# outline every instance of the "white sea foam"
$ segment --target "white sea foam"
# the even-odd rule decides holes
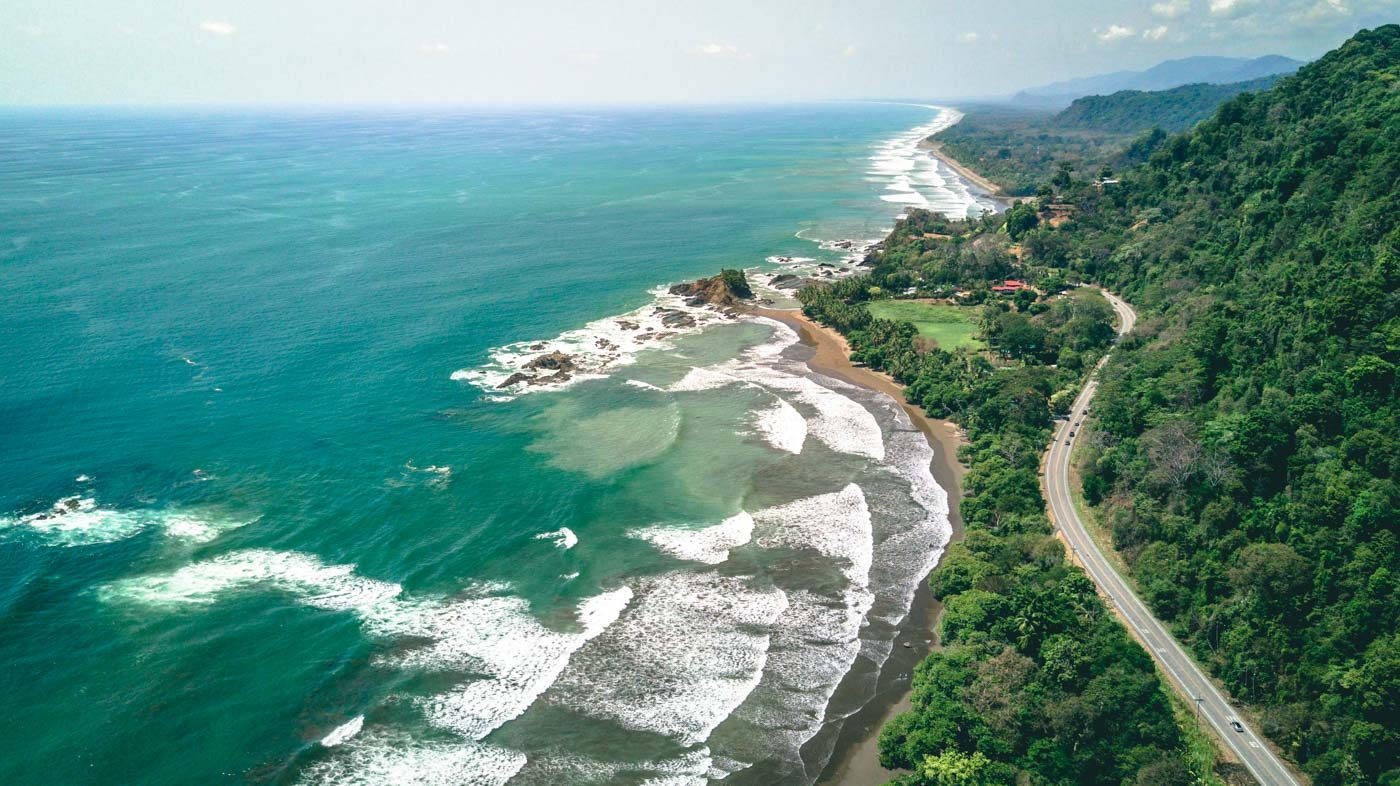
[[[499,746],[463,741],[427,741],[415,739],[403,734],[377,730],[351,739],[337,749],[336,755],[316,762],[302,772],[299,783],[309,786],[502,786],[515,776],[526,763],[525,755]]]
[[[236,518],[214,510],[151,509],[117,510],[99,507],[93,497],[70,496],[59,500],[46,510],[22,516],[0,517],[0,537],[33,538],[45,545],[59,547],[72,547],[112,543],[130,538],[148,529],[156,529],[167,538],[198,543],[211,541],[224,532],[246,525],[250,520]]]
[[[224,533],[247,525],[251,521],[238,519],[205,515],[196,515],[176,511],[165,514],[159,519],[159,524],[167,537],[195,543],[206,543],[214,540]]]
[[[758,344],[748,348],[743,353],[743,358],[750,362],[776,361],[787,349],[801,341],[798,333],[788,325],[780,321],[765,317],[760,317],[752,320],[772,328],[772,333],[768,339]]]
[[[790,404],[784,399],[775,397],[774,401],[768,406],[753,413],[753,426],[756,432],[775,448],[794,454],[800,454],[806,439],[808,428],[806,419]]]
[[[356,736],[362,729],[364,721],[364,715],[359,715],[337,727],[320,740],[322,746],[329,747],[335,747]]]
[[[452,475],[452,467],[445,465],[430,465],[426,467],[415,466],[412,461],[405,463],[404,467],[407,472],[422,476],[427,476],[425,485],[440,489],[445,488],[450,482]]]
[[[552,750],[538,755],[532,755],[526,770],[521,773],[523,782],[555,784],[633,782],[640,777],[643,784],[668,783],[704,786],[709,780],[722,778],[729,772],[718,764],[707,746],[701,745],[672,758],[659,759],[614,761],[588,757],[574,751],[560,752]]]
[[[862,489],[852,482],[838,492],[805,498],[753,514],[758,545],[764,547],[809,548],[843,563],[843,572],[854,585],[863,586],[868,584],[872,562],[873,534],[870,514]]]
[[[763,679],[753,692],[753,699],[736,711],[735,718],[765,733],[744,738],[733,752],[754,761],[776,757],[793,759],[806,743],[822,729],[831,697],[862,651],[860,633],[870,602],[870,593],[860,588],[848,588],[837,600],[809,591],[788,592],[789,606],[775,625]]]
[[[188,565],[170,573],[122,580],[103,588],[99,595],[110,602],[139,602],[154,605],[209,604],[228,593],[256,586],[286,592],[304,605],[327,610],[351,612],[361,619],[367,633],[384,638],[425,640],[429,643],[388,661],[405,668],[469,672],[478,678],[441,695],[418,700],[432,723],[477,740],[524,712],[557,677],[574,651],[613,622],[632,597],[626,586],[582,601],[577,613],[579,632],[559,632],[543,626],[529,613],[528,603],[519,597],[480,594],[457,599],[401,597],[400,585],[357,575],[353,565],[329,565],[309,554],[258,549],[235,552]],[[477,588],[478,593],[499,587]]]
[[[963,114],[949,108],[929,106],[937,111],[937,115],[927,123],[899,134],[878,145],[869,159],[868,174],[878,181],[885,183],[887,192],[879,198],[890,203],[926,208],[953,218],[975,218],[985,211],[996,211],[997,205],[992,200],[976,195],[965,181],[920,145],[923,140],[959,122]]]
[[[835,451],[865,456],[878,461],[884,458],[884,441],[879,425],[871,414],[857,402],[818,383],[810,378],[763,366],[752,366],[743,370],[743,378],[771,390],[777,390],[792,394],[799,401],[813,408],[817,415],[808,419],[808,433]]]
[[[832,560],[849,582],[844,588],[829,590],[787,590],[789,604],[774,626],[765,673],[752,696],[734,715],[742,724],[765,730],[763,735],[744,735],[732,752],[754,761],[776,757],[796,760],[797,752],[821,730],[832,695],[862,650],[861,632],[874,598],[868,586],[873,564],[874,534],[871,514],[861,487],[850,483],[839,491],[805,498],[754,513],[758,547],[814,551]]]
[[[741,357],[706,367],[692,368],[682,379],[667,388],[674,392],[696,392],[737,384],[762,388],[777,395],[778,391],[790,395],[790,399],[811,408],[812,415],[795,414],[804,419],[804,435],[814,437],[835,451],[864,456],[878,461],[884,458],[884,438],[875,417],[857,402],[806,376],[806,366],[799,363],[782,361],[781,353],[798,340],[796,333],[787,326],[774,320],[762,318],[753,320],[770,326],[775,330],[772,338],[745,351]],[[785,413],[779,427],[786,429],[782,437],[789,445],[795,442],[796,421]]]
[[[253,549],[233,552],[186,565],[174,571],[119,580],[102,588],[100,595],[110,602],[134,602],[158,606],[214,603],[226,594],[255,586],[262,586],[291,594],[307,605],[329,610],[353,611],[363,618],[377,619],[390,614],[401,588],[397,584],[355,575],[353,565],[327,565],[315,556],[298,552]]]
[[[893,510],[888,515],[897,516],[906,523],[900,530],[891,534],[877,545],[876,560],[889,568],[890,575],[888,583],[875,588],[881,595],[889,598],[896,612],[885,619],[890,625],[897,625],[907,613],[915,592],[923,578],[934,567],[951,537],[950,510],[947,492],[934,479],[930,467],[935,452],[924,435],[913,429],[904,412],[891,402],[899,427],[889,437],[887,463],[888,471],[908,482],[908,496],[924,515],[914,520]],[[907,506],[907,501],[899,500],[901,506]]]
[[[612,625],[633,597],[630,589],[624,587],[586,600],[579,607],[578,618],[583,630],[579,633],[558,633],[539,624],[528,612],[527,603],[517,598],[490,598],[452,603],[433,614],[426,632],[444,637],[426,648],[412,652],[400,661],[401,665],[439,669],[445,666],[491,675],[418,702],[432,723],[477,740],[524,712],[560,675],[577,649]]]
[[[744,384],[742,380],[730,374],[710,368],[694,367],[680,380],[667,386],[666,390],[670,392],[693,392],[711,390],[735,384]]]
[[[556,531],[541,533],[534,536],[535,540],[551,540],[556,547],[566,550],[573,548],[578,543],[578,537],[569,527],[564,527]]]
[[[728,560],[730,550],[750,542],[753,531],[753,518],[748,514],[742,511],[718,524],[700,529],[691,529],[675,526],[653,526],[631,532],[631,536],[646,540],[661,551],[681,559],[710,564],[719,564]]]
[[[537,390],[558,389],[584,380],[603,378],[619,368],[633,363],[638,352],[651,348],[670,347],[673,337],[697,332],[709,325],[732,320],[724,312],[708,307],[689,306],[682,297],[670,294],[664,286],[652,290],[653,302],[628,314],[594,321],[582,328],[566,332],[552,340],[517,342],[491,350],[489,362],[476,368],[460,369],[451,375],[451,379],[471,383],[498,400]],[[575,368],[567,374],[567,380],[538,383],[541,378],[553,376],[553,370],[526,368],[532,361],[555,352],[567,354]],[[501,386],[516,373],[537,379],[536,386],[523,381],[505,387]]]
[[[707,573],[676,572],[639,581],[636,600],[613,626],[579,650],[546,699],[589,715],[609,719],[623,726],[665,735],[687,745],[699,743],[743,701],[762,676],[768,645],[768,628],[788,604],[783,592],[773,587],[754,587],[748,578]]]

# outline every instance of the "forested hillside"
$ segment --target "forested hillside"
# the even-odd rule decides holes
[[[1123,91],[1107,95],[1081,97],[1055,116],[1054,123],[1062,127],[1086,129],[1110,133],[1135,134],[1155,127],[1170,132],[1182,131],[1211,116],[1223,102],[1243,92],[1255,92],[1269,88],[1282,77],[1271,76],[1251,81],[1227,84],[1196,83],[1158,92]]]
[[[1037,227],[1025,239],[1033,262],[1079,271],[1123,292],[1146,317],[1109,372],[1097,405],[1096,448],[1086,461],[1085,488],[1149,602],[1236,696],[1260,707],[1264,731],[1303,763],[1319,784],[1395,783],[1400,776],[1400,432],[1395,378],[1400,342],[1400,26],[1369,30],[1265,93],[1241,95],[1193,131],[1167,140],[1149,162],[1102,195],[1087,183],[1071,186],[1057,198],[1078,203],[1075,219],[1057,229]]]
[[[803,291],[806,311],[848,334],[856,358],[896,375],[913,403],[967,426],[966,542],[951,548],[931,583],[946,604],[943,643],[916,673],[912,710],[887,726],[880,745],[886,763],[914,768],[903,783],[1190,784],[1205,774],[1169,718],[1151,662],[1106,615],[1048,533],[1035,472],[1051,423],[1105,344],[1094,299],[1055,298],[1068,281],[1083,278],[1118,290],[1137,306],[1142,319],[1106,370],[1081,460],[1085,496],[1122,554],[1144,598],[1230,691],[1259,713],[1263,730],[1321,786],[1394,786],[1400,782],[1400,359],[1400,25],[1367,31],[1265,92],[1240,94],[1186,134],[1156,139],[1154,152],[1107,187],[1062,171],[1040,186],[1041,199],[979,222],[945,224],[917,212],[888,239],[867,275]],[[927,350],[915,343],[913,325],[872,320],[862,302],[910,288],[923,295],[960,287],[973,302],[992,297],[981,318],[988,352]],[[996,299],[987,286],[1013,271],[1040,289],[1041,297]]]
[[[1096,172],[1104,165],[1112,166],[1132,140],[1131,135],[1059,125],[1052,113],[1001,106],[966,106],[966,116],[958,123],[933,137],[951,156],[1001,186],[1006,193],[1018,196],[1032,196],[1038,186],[1051,178],[1062,161],[1080,171]]]
[[[979,171],[1015,195],[1032,195],[1038,186],[1050,180],[1063,163],[1089,178],[1107,166],[1112,171],[1142,162],[1167,133],[1185,130],[1211,115],[1225,101],[1241,93],[1266,89],[1280,78],[1275,76],[1251,81],[1219,85],[1198,83],[1161,91],[1121,91],[1109,95],[1081,97],[1059,113],[1002,106],[969,106],[965,119],[935,137],[953,157]]]
[[[912,708],[884,728],[879,745],[884,765],[913,770],[901,786],[933,786],[947,783],[1014,784],[1025,778],[1036,784],[1192,786],[1211,775],[1212,755],[1192,755],[1149,657],[1111,616],[1084,572],[1070,564],[1046,517],[1037,467],[1050,432],[1051,412],[1064,407],[1113,338],[1112,309],[1095,291],[1069,290],[1053,270],[1035,274],[1041,289],[999,298],[987,288],[1017,266],[1004,215],[956,225],[915,210],[868,260],[875,267],[869,274],[803,289],[804,311],[848,335],[855,358],[904,382],[908,400],[965,426],[971,443],[961,457],[969,465],[961,507],[966,539],[950,548],[932,581],[933,592],[946,604],[940,635],[943,646],[920,665],[914,678]],[[913,324],[871,318],[866,302],[912,286],[922,294],[967,287],[981,304],[980,332],[989,350],[920,348]]]

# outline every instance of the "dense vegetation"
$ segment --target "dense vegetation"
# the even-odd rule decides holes
[[[1062,162],[1068,162],[1075,170],[1095,172],[1118,161],[1123,151],[1133,140],[1129,134],[1058,125],[1054,113],[1001,106],[972,106],[962,121],[937,135],[936,140],[948,154],[1000,186],[1008,194],[1024,196],[1034,194],[1038,186],[1050,178]]]
[[[1066,268],[1121,290],[1146,315],[1099,393],[1096,448],[1086,459],[1085,488],[1150,604],[1236,696],[1258,707],[1265,732],[1305,765],[1318,784],[1400,783],[1400,410],[1395,393],[1400,341],[1400,26],[1369,30],[1265,93],[1241,95],[1192,132],[1167,140],[1144,167],[1125,173],[1121,187],[1102,194],[1086,184],[1074,184],[1058,198],[1078,203],[1076,219],[1056,230],[1041,226],[1027,232],[1026,247],[1037,264]]]
[[[996,355],[916,351],[912,325],[872,320],[861,302],[893,290],[977,287],[1013,271],[1050,291],[1081,276],[1123,292],[1143,316],[1105,375],[1084,460],[1084,490],[1147,601],[1231,692],[1256,707],[1264,730],[1321,785],[1392,786],[1400,782],[1400,411],[1397,399],[1400,329],[1400,25],[1368,31],[1265,92],[1240,94],[1188,133],[1156,140],[1146,162],[1121,173],[1122,184],[1105,190],[1061,170],[1040,187],[1044,198],[999,217],[954,227],[917,214],[895,231],[869,275],[804,292],[806,311],[848,333],[856,357],[905,381],[910,400],[969,429],[965,543],[952,548],[932,582],[945,602],[944,645],[917,670],[913,710],[888,726],[881,740],[885,762],[914,769],[906,783],[1190,783],[1151,665],[1111,622],[1048,536],[1035,472],[1049,421],[1102,346],[1093,307],[1035,302],[984,306],[984,333]]]
[[[1169,132],[1185,130],[1210,116],[1225,101],[1241,93],[1266,89],[1280,77],[1268,77],[1252,81],[1222,85],[1193,84],[1162,91],[1121,91],[1110,95],[1081,97],[1059,113],[1011,107],[973,107],[963,121],[938,135],[937,139],[950,155],[1002,186],[1012,195],[1029,195],[1053,177],[1063,163],[1090,177],[1106,167],[1110,170],[1143,162]]]
[[[1243,92],[1255,92],[1270,88],[1281,77],[1271,76],[1252,81],[1228,84],[1191,84],[1159,92],[1123,91],[1103,96],[1087,96],[1076,100],[1067,108],[1054,117],[1055,124],[1062,127],[1087,129],[1112,133],[1133,134],[1156,127],[1169,132],[1183,131],[1212,116],[1223,102]]]
[[[914,212],[870,259],[875,269],[865,275],[805,289],[800,293],[807,313],[846,333],[856,358],[905,382],[907,398],[935,415],[955,419],[967,428],[971,443],[962,458],[969,466],[961,510],[968,536],[950,549],[932,580],[933,592],[946,603],[941,632],[942,647],[919,666],[914,681],[913,708],[884,728],[880,745],[884,765],[912,769],[902,784],[1012,784],[1022,775],[1042,784],[1195,784],[1196,778],[1182,753],[1182,736],[1150,659],[1109,615],[1084,572],[1068,564],[1046,518],[1038,481],[1038,460],[1050,433],[1052,412],[1065,409],[1085,373],[1113,340],[1112,310],[1097,292],[1080,290],[1045,298],[990,299],[983,304],[980,331],[990,351],[919,349],[912,323],[874,319],[865,303],[888,292],[948,285],[982,290],[1012,269],[1013,257],[1002,217],[954,226],[923,212]],[[1032,271],[1051,294],[1066,286],[1052,271]]]

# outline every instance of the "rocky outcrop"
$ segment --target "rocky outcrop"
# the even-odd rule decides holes
[[[797,290],[814,282],[814,279],[793,274],[780,274],[773,277],[770,282],[770,286],[779,290]]]
[[[679,309],[661,308],[657,308],[655,312],[660,318],[663,325],[667,327],[680,328],[688,328],[696,326],[697,322],[693,315]]]
[[[571,380],[573,372],[578,371],[573,356],[559,351],[555,351],[534,358],[525,364],[523,371],[515,372],[496,386],[499,390],[523,383],[532,386],[563,383]],[[553,372],[546,374],[535,375],[524,373],[528,371]]]
[[[555,351],[544,355],[534,358],[523,367],[527,370],[547,370],[569,372],[576,369],[573,357],[560,351]]]
[[[741,305],[743,301],[753,299],[753,293],[742,271],[726,269],[719,275],[709,278],[705,278],[689,283],[675,285],[669,290],[671,294],[685,297],[687,305],[696,306],[710,305],[722,307],[733,307]]]

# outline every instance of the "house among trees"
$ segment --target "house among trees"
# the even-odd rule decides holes
[[[991,286],[991,291],[1001,294],[1012,294],[1016,292],[1030,288],[1029,285],[1022,281],[1013,279],[1006,279],[1003,284]]]

